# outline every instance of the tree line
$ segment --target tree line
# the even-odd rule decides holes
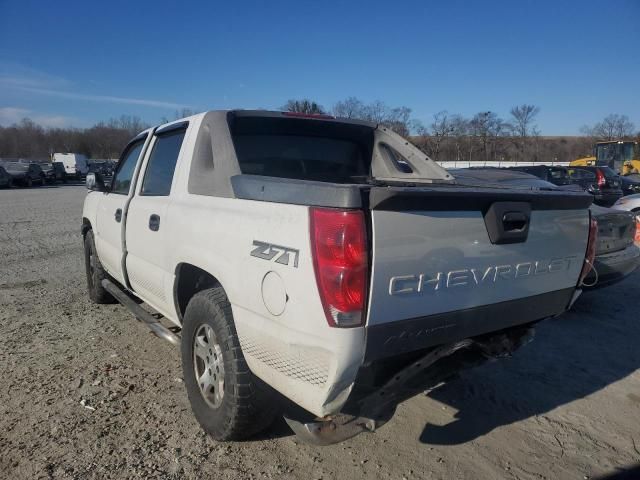
[[[291,99],[280,110],[312,114],[329,114],[337,117],[364,120],[384,125],[410,140],[435,160],[482,161],[567,161],[590,155],[594,141],[639,138],[640,134],[626,115],[612,114],[594,125],[581,127],[581,136],[547,137],[541,135],[536,122],[540,108],[534,105],[524,104],[512,107],[506,119],[492,111],[481,111],[469,117],[444,110],[436,113],[425,123],[414,118],[411,109],[405,106],[390,106],[379,100],[367,103],[355,97],[348,97],[327,108],[310,99]],[[88,158],[117,158],[128,141],[138,133],[149,126],[138,117],[124,115],[120,117],[99,123],[89,128],[46,128],[26,118],[15,124],[0,128],[0,158],[10,157],[44,159],[56,152],[72,152],[85,154]],[[175,112],[174,119],[195,114],[191,110]]]
[[[326,113],[339,117],[365,120],[385,125],[410,140],[435,160],[476,161],[537,161],[541,162],[570,161],[580,157],[591,155],[593,145],[597,140],[640,139],[640,135],[627,115],[611,114],[594,125],[581,127],[582,136],[546,137],[541,135],[536,122],[540,108],[534,105],[524,104],[512,107],[506,119],[491,111],[483,111],[469,117],[443,110],[434,114],[426,124],[412,117],[412,110],[405,106],[391,107],[380,101],[366,103],[355,97],[349,97],[326,109],[316,102],[308,99],[288,101],[281,109],[305,113]]]

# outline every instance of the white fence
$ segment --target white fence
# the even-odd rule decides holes
[[[523,166],[540,165],[563,166],[569,166],[569,162],[549,161],[551,162],[528,162],[506,161],[438,161],[437,163],[446,168],[460,168],[483,167],[506,167]]]

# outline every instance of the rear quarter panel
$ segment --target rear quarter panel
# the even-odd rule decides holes
[[[184,194],[176,197],[169,207],[168,224],[173,237],[168,240],[174,247],[170,264],[190,263],[205,270],[217,278],[225,290],[232,306],[234,320],[245,357],[252,372],[290,399],[317,415],[337,412],[347,398],[364,354],[364,328],[338,329],[328,327],[317,289],[310,248],[308,207],[257,201]],[[291,249],[287,263],[279,263],[280,253],[268,260],[251,254],[257,249],[254,240]],[[284,312],[270,311],[265,302],[265,295],[275,301],[284,303]],[[277,287],[263,294],[263,284],[267,274]],[[173,284],[164,286],[169,294]]]

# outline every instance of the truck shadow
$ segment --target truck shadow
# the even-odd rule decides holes
[[[640,350],[637,346],[637,340],[640,336],[640,322],[631,302],[635,300],[640,282],[640,272],[636,272],[621,283],[605,289],[584,293],[571,311],[556,319],[548,320],[538,325],[535,340],[509,359],[490,362],[478,368],[462,372],[459,379],[442,385],[429,392],[428,396],[457,410],[454,421],[442,426],[427,424],[419,439],[424,443],[438,445],[454,445],[464,443],[479,437],[500,426],[507,425],[532,416],[543,414],[559,406],[594,393],[627,376],[640,367]],[[629,394],[629,399],[640,403],[640,398]]]

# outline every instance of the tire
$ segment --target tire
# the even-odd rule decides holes
[[[90,299],[97,304],[107,304],[116,303],[115,298],[108,292],[104,288],[101,283],[103,279],[109,279],[108,275],[104,270],[98,258],[93,234],[91,229],[86,233],[84,241],[85,265],[87,280],[87,286]]]
[[[234,324],[230,304],[222,287],[216,287],[198,292],[189,302],[185,312],[182,333],[181,355],[185,386],[194,415],[201,426],[210,436],[219,441],[239,440],[247,438],[268,427],[274,419],[276,410],[276,396],[272,390],[251,373],[244,358]],[[206,379],[209,386],[203,389],[197,375],[202,379],[208,369],[209,374]]]

